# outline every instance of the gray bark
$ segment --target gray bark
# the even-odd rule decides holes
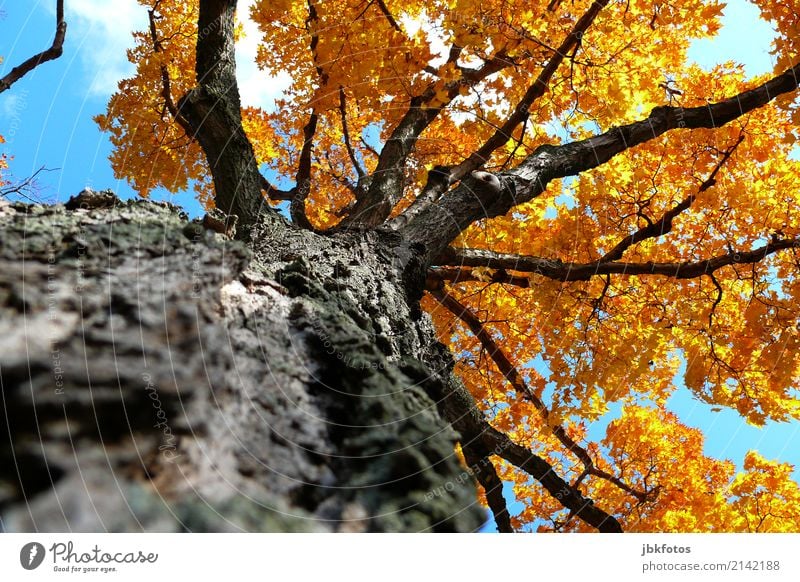
[[[67,207],[1,203],[0,210],[0,379],[2,390],[0,418],[0,517],[4,531],[473,531],[485,520],[472,480],[454,454],[455,433],[436,410],[451,378],[449,355],[435,339],[429,320],[417,307],[425,274],[417,252],[390,234],[350,232],[324,236],[266,221],[255,227],[251,249],[189,221],[175,207],[140,201],[121,203],[111,195],[70,200]]]
[[[234,39],[236,0],[203,0],[199,6],[196,72],[197,86],[179,100],[179,116],[184,118],[193,131],[191,137],[197,139],[205,154],[214,182],[215,206],[227,216],[226,221],[238,222],[239,238],[247,241],[253,224],[259,220],[279,221],[278,215],[268,207],[259,193],[266,182],[259,172],[253,149],[242,127],[240,98],[236,78]]]

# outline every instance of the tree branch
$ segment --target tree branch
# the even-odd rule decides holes
[[[462,78],[445,83],[436,82],[420,95],[411,99],[408,110],[395,128],[382,149],[368,190],[362,197],[358,198],[349,216],[343,221],[342,225],[355,224],[372,227],[382,224],[402,197],[404,190],[404,171],[406,162],[420,135],[436,118],[442,110],[458,96],[462,87],[466,85],[474,85],[513,63],[504,53],[499,53],[478,69],[462,69]],[[432,104],[437,95],[440,97],[444,91],[444,101]]]
[[[162,84],[161,94],[166,109],[174,120],[178,123],[190,140],[194,139],[194,131],[188,121],[182,114],[174,100],[172,93],[171,81],[167,67],[162,64],[160,68]],[[156,20],[158,19],[157,12],[162,0],[157,0],[148,12],[151,39],[154,53],[164,53],[163,42],[159,39]],[[291,193],[274,187],[264,176],[260,174],[261,188],[269,198],[276,201],[291,200]]]
[[[576,516],[602,533],[622,533],[622,527],[616,519],[595,505],[592,500],[583,496],[579,490],[568,483],[557,474],[549,463],[526,448],[514,442],[506,435],[491,426],[487,426],[484,435],[484,440],[487,446],[491,447],[498,455],[533,477],[542,484],[549,493]]]
[[[291,201],[293,196],[291,191],[282,190],[275,187],[261,174],[259,172],[260,183],[262,191],[272,200],[277,201]]]
[[[318,120],[317,112],[312,112],[303,130],[303,142],[296,177],[296,185],[291,191],[290,213],[293,221],[296,225],[306,229],[313,228],[306,215],[305,202],[310,191],[312,162],[311,156]]]
[[[67,24],[64,18],[64,4],[63,0],[57,0],[56,5],[56,29],[53,41],[49,48],[31,57],[14,68],[0,80],[0,93],[8,90],[11,86],[40,65],[48,61],[59,58],[63,53],[63,45],[65,40],[67,28]]]
[[[398,32],[403,32],[383,0],[374,0],[390,25],[393,28]]]
[[[727,149],[710,174],[702,183],[696,192],[691,194],[667,212],[657,221],[649,224],[624,238],[599,260],[602,262],[607,262],[620,259],[626,250],[635,244],[647,239],[660,237],[670,232],[673,227],[673,220],[679,215],[690,207],[699,195],[711,188],[716,182],[716,177],[718,173],[736,149],[744,141],[744,134],[740,134],[736,143]]]
[[[511,270],[520,273],[531,273],[559,281],[589,281],[592,277],[613,274],[628,276],[654,275],[668,277],[680,280],[697,278],[706,275],[710,275],[721,268],[731,265],[758,263],[766,257],[782,250],[800,248],[800,238],[776,239],[765,245],[749,251],[733,251],[706,260],[677,262],[649,262],[597,261],[586,263],[565,262],[541,257],[499,253],[477,249],[449,249],[435,260],[435,264],[453,266],[457,268],[434,269],[429,274],[429,286],[437,289],[441,285],[436,281],[447,280],[454,282],[483,281],[471,274],[471,268],[486,267],[500,270],[490,277],[490,282],[506,283],[524,287],[531,286],[527,278],[506,273]]]
[[[527,449],[515,443],[508,437],[491,426],[477,407],[474,399],[460,381],[451,376],[451,381],[439,386],[432,396],[436,401],[443,415],[461,436],[460,441],[463,447],[470,447],[478,458],[487,459],[492,455],[496,455],[507,460],[534,478],[564,507],[568,509],[578,518],[602,532],[622,532],[622,528],[616,519],[595,505],[592,500],[583,496],[579,490],[560,477],[548,462]],[[428,381],[428,385],[432,387],[438,383]]]
[[[339,109],[343,135],[343,140],[349,157],[352,163],[359,180],[363,179],[366,175],[365,171],[361,166],[357,158],[351,141],[347,120],[346,106],[347,106],[345,93],[343,86],[339,86]]]
[[[307,218],[305,208],[305,202],[310,191],[312,163],[311,154],[318,121],[318,115],[313,109],[303,130],[303,144],[301,149],[294,187],[290,191],[290,214],[294,223],[302,228],[309,229],[313,228]],[[323,87],[328,84],[328,75],[318,61],[317,49],[319,42],[319,35],[312,31],[312,24],[316,25],[318,21],[318,14],[315,0],[307,0],[308,15],[305,22],[306,29],[310,37],[310,48],[316,71]]]
[[[648,117],[642,120],[612,129],[600,135],[558,146],[545,145],[538,148],[513,170],[496,175],[475,171],[457,187],[441,197],[438,202],[423,209],[406,224],[398,229],[407,239],[424,245],[431,259],[443,251],[447,244],[474,221],[503,215],[516,205],[529,201],[542,193],[552,180],[574,175],[601,165],[620,153],[637,145],[645,143],[675,128],[717,128],[762,106],[781,95],[795,90],[800,82],[800,63],[759,86],[717,103],[691,108],[660,106],[653,109]]]
[[[187,120],[208,160],[215,186],[215,205],[233,221],[232,214],[238,217],[237,237],[247,240],[259,219],[280,220],[279,215],[265,204],[261,192],[264,180],[259,171],[252,146],[242,126],[240,99],[236,74],[234,37],[236,0],[200,0],[196,52],[196,70],[197,86],[186,94],[179,102],[178,109]]]
[[[164,105],[171,116],[181,127],[188,136],[192,136],[194,133],[189,123],[181,113],[172,96],[171,82],[166,64],[162,64],[160,68],[162,87],[161,95],[164,102]],[[159,54],[163,53],[163,46],[161,41],[158,36],[156,20],[157,18],[156,14],[161,1],[158,0],[148,12],[150,34],[154,53]]]
[[[503,484],[489,456],[484,454],[483,447],[474,446],[471,442],[461,443],[466,463],[470,468],[481,486],[484,490],[489,507],[492,511],[497,528],[500,533],[513,533],[509,514],[503,492]]]
[[[530,281],[527,277],[509,274],[506,269],[535,273],[560,280],[587,280],[593,276],[609,276],[608,269],[618,269],[623,274],[659,274],[681,278],[681,273],[698,273],[696,266],[687,269],[688,263],[661,263],[653,273],[654,264],[613,262],[622,257],[625,251],[638,242],[665,235],[672,230],[674,219],[690,207],[696,197],[715,185],[717,174],[744,139],[741,133],[736,142],[724,151],[722,156],[708,177],[702,182],[697,191],[689,195],[654,222],[650,221],[648,225],[625,237],[600,259],[590,263],[564,263],[539,257],[532,257],[520,255],[503,255],[475,249],[449,249],[434,261],[434,265],[448,265],[455,268],[436,269],[428,274],[428,290],[441,289],[446,280],[453,282],[484,281],[485,277],[479,278],[472,274],[472,269],[463,269],[460,267],[477,266],[497,269],[490,277],[490,282],[510,284],[525,288],[530,287]],[[535,265],[533,269],[515,268],[517,264]],[[577,274],[579,279],[570,279]],[[478,265],[470,264],[477,261]]]
[[[497,283],[511,285],[521,288],[532,288],[531,277],[524,275],[517,275],[510,273],[504,269],[498,269],[488,277],[475,275],[473,269],[450,266],[438,266],[428,270],[426,278],[426,291],[440,291],[444,289],[446,284],[453,284],[469,282],[480,282],[486,284]],[[440,261],[447,261],[443,257]]]
[[[521,397],[531,402],[539,413],[542,419],[563,446],[583,464],[585,474],[589,474],[608,481],[635,497],[641,502],[648,501],[648,493],[637,491],[614,476],[596,467],[588,451],[572,439],[561,425],[554,424],[550,417],[550,412],[544,403],[527,384],[522,376],[477,316],[453,296],[441,291],[434,291],[430,293],[434,298],[468,326],[509,383]]]
[[[58,170],[41,166],[31,175],[18,182],[4,186],[0,190],[0,198],[4,198],[15,194],[24,198],[33,203],[41,203],[41,200],[37,200],[32,197],[29,192],[37,189],[37,183],[36,179],[39,174],[43,172],[48,172]]]

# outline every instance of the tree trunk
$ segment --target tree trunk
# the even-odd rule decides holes
[[[0,203],[0,379],[2,383],[0,513],[6,531],[473,531],[484,521],[472,478],[454,453],[455,433],[441,417],[442,399],[452,381],[452,358],[435,338],[429,319],[417,306],[425,277],[417,252],[391,233],[344,231],[324,236],[271,222],[256,226],[250,249],[187,220],[176,207],[141,201],[121,203],[111,195],[85,194],[62,207]]]

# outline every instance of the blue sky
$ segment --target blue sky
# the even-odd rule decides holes
[[[108,159],[112,146],[91,119],[94,115],[105,112],[105,106],[118,81],[134,71],[126,57],[125,50],[133,45],[131,31],[147,29],[147,11],[134,0],[66,0],[65,7],[68,30],[63,57],[40,66],[0,96],[0,134],[6,138],[5,150],[15,155],[10,169],[19,178],[26,177],[42,166],[59,170],[42,175],[40,198],[49,201],[63,201],[88,186],[97,190],[109,188],[124,198],[136,195],[126,182],[115,180]],[[4,60],[0,68],[3,74],[18,63],[50,45],[54,32],[55,0],[0,0],[1,29],[0,54]],[[275,96],[288,84],[288,76],[284,74],[271,77],[257,69],[254,63],[258,36],[253,25],[247,25],[245,40],[236,48],[243,104],[270,108]],[[193,215],[201,211],[191,192],[173,195],[160,191],[153,198],[167,199],[184,207]],[[250,4],[240,1],[240,8]]]
[[[87,186],[97,189],[111,188],[124,198],[135,194],[126,183],[115,179],[107,159],[111,149],[107,138],[98,131],[91,116],[104,111],[108,97],[116,88],[116,82],[132,71],[125,58],[125,49],[132,44],[130,30],[146,28],[146,11],[133,0],[66,0],[69,29],[63,58],[40,67],[0,97],[0,134],[8,140],[4,148],[15,156],[11,168],[17,179],[27,176],[43,165],[56,170],[41,176],[39,197],[47,201],[63,201]],[[696,400],[677,378],[678,389],[668,404],[687,424],[703,429],[707,437],[706,452],[716,457],[728,458],[740,465],[747,450],[755,448],[767,457],[791,462],[800,468],[800,423],[770,423],[760,429],[747,425],[734,411],[713,412],[711,407]],[[748,75],[772,71],[773,61],[769,54],[772,29],[759,19],[757,9],[743,0],[732,0],[726,9],[723,29],[717,38],[694,43],[689,55],[702,65],[709,67],[719,62],[733,60],[745,64]],[[54,0],[0,0],[2,73],[32,54],[49,46],[54,30]],[[286,83],[285,74],[272,79],[253,65],[257,37],[251,27],[237,54],[244,104],[269,107],[274,97]],[[200,211],[191,193],[172,195],[161,193],[156,195],[185,207],[192,215]],[[602,438],[606,425],[619,410],[614,410],[591,430],[592,438]]]

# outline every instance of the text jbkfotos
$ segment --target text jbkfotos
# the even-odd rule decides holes
[[[664,543],[660,545],[656,544],[643,544],[641,556],[660,553],[668,554],[675,553],[691,553],[691,547],[685,546],[669,545]]]

